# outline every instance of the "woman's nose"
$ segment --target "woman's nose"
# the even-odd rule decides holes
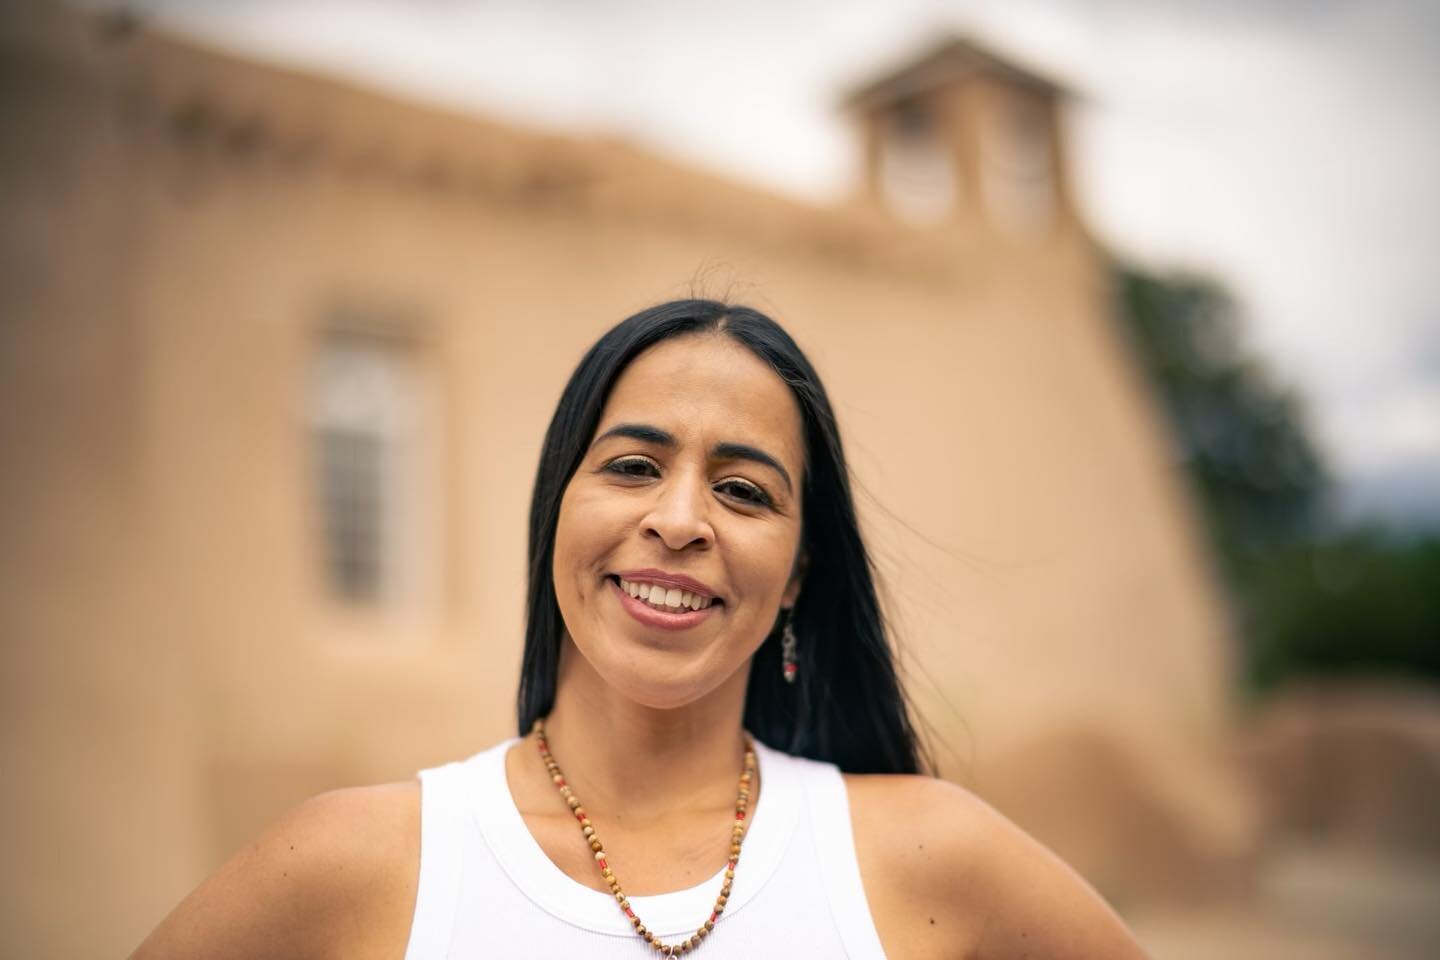
[[[672,550],[679,551],[697,544],[707,546],[713,542],[714,536],[708,513],[710,505],[708,485],[702,482],[673,477],[670,481],[661,485],[652,508],[643,521],[643,531],[646,536],[655,536]]]

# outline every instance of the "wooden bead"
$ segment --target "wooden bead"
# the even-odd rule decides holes
[[[581,826],[583,838],[590,844],[598,865],[620,908],[630,921],[636,934],[663,956],[674,957],[694,951],[713,930],[728,901],[735,870],[746,831],[746,815],[752,782],[757,763],[753,742],[747,738],[744,765],[738,785],[735,820],[732,826],[731,852],[726,865],[724,882],[709,919],[689,937],[676,944],[665,945],[638,917],[606,860],[606,854],[589,818],[574,791],[566,781],[558,764],[550,754],[545,734],[544,721],[543,717],[536,719],[532,727],[542,762],[564,801]]]

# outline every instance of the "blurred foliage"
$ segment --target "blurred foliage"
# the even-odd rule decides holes
[[[1250,566],[1254,603],[1250,612],[1252,678],[1265,689],[1293,674],[1396,673],[1405,673],[1440,680],[1440,538],[1397,539],[1374,532],[1357,532],[1275,549]]]
[[[1260,691],[1296,676],[1364,672],[1407,673],[1440,681],[1440,538],[1400,538],[1375,531],[1337,530],[1326,511],[1331,485],[1323,460],[1307,431],[1298,395],[1276,382],[1263,363],[1242,347],[1239,311],[1230,294],[1212,280],[1191,276],[1157,276],[1129,266],[1114,268],[1120,319],[1170,421],[1177,461],[1190,480],[1236,614],[1249,682]]]
[[[1159,278],[1132,269],[1120,268],[1121,311],[1172,423],[1177,456],[1196,488],[1225,559],[1303,534],[1314,523],[1328,483],[1319,455],[1305,431],[1297,397],[1274,384],[1262,363],[1241,350],[1237,309],[1229,295],[1213,282],[1197,278]]]

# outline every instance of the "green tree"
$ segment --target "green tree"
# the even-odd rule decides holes
[[[1298,395],[1277,382],[1260,359],[1242,348],[1240,314],[1232,297],[1216,282],[1197,276],[1158,276],[1130,266],[1115,267],[1118,316],[1168,418],[1179,465],[1191,483],[1231,597],[1252,686],[1262,690],[1301,674],[1404,673],[1440,681],[1440,548],[1436,537],[1402,540],[1370,531],[1338,529],[1325,512],[1331,484],[1322,457],[1308,434]]]
[[[1401,674],[1440,682],[1440,568],[1440,540],[1432,536],[1401,540],[1372,531],[1348,531],[1321,539],[1278,547],[1250,566],[1248,641],[1251,678],[1261,690],[1294,675]]]
[[[1239,314],[1232,297],[1214,281],[1192,276],[1160,277],[1123,265],[1116,269],[1121,318],[1171,423],[1178,459],[1194,486],[1220,557],[1231,576],[1237,575],[1253,553],[1310,534],[1319,518],[1330,483],[1320,455],[1307,432],[1297,394],[1277,384],[1261,360],[1245,351],[1241,345]]]

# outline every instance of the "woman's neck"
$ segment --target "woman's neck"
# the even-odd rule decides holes
[[[742,670],[696,702],[672,709],[656,709],[636,703],[603,681],[581,657],[561,671],[554,706],[545,724],[550,751],[586,807],[611,819],[658,818],[681,811],[733,806],[735,790],[744,755],[743,709],[747,672]]]

